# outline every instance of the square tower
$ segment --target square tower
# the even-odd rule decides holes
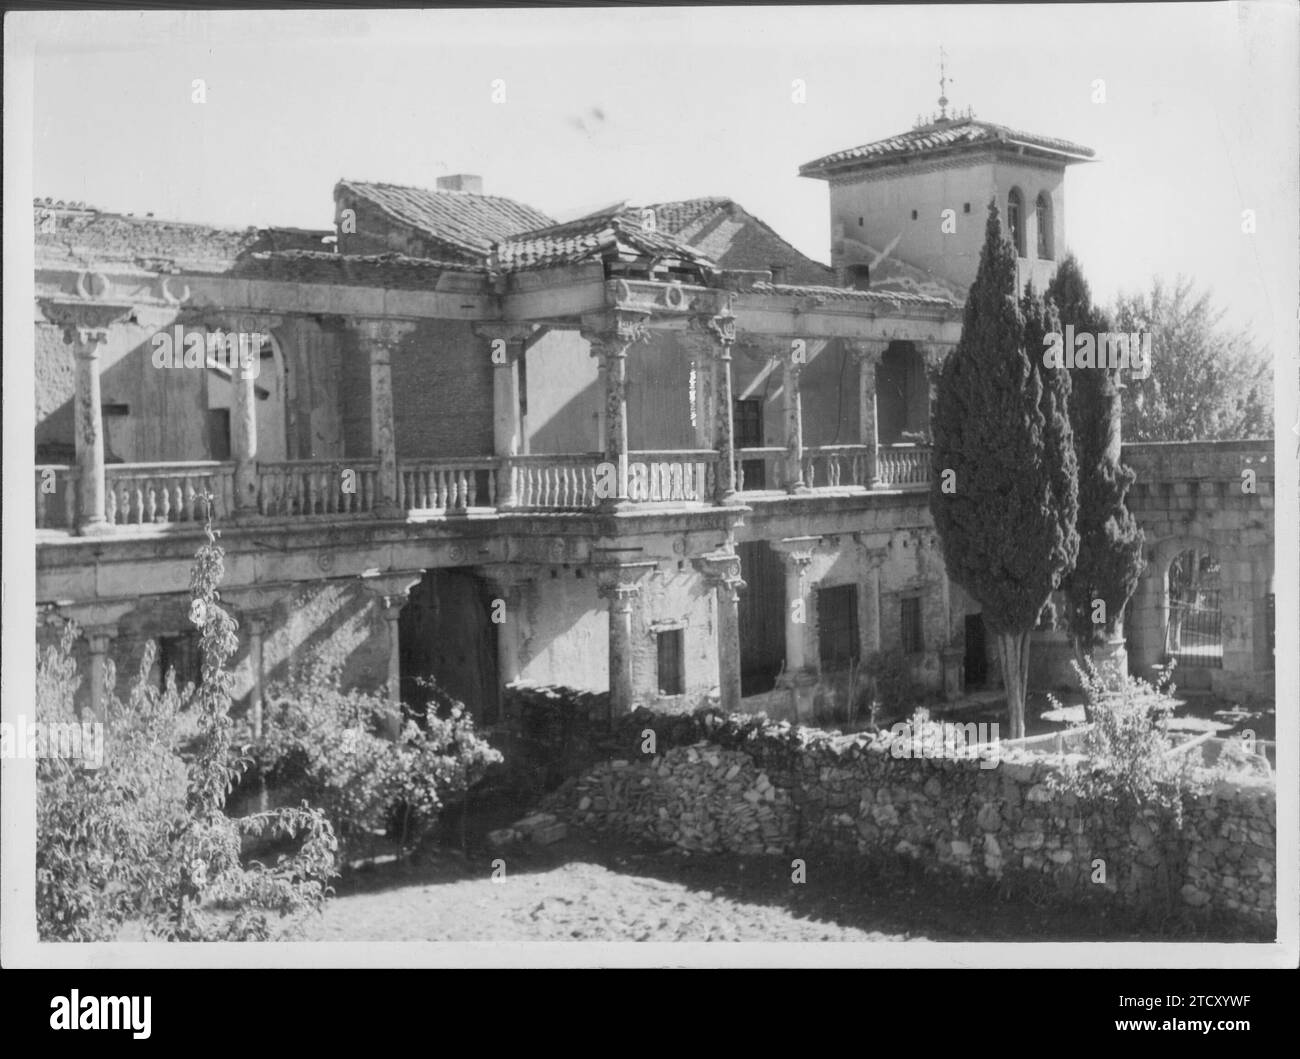
[[[890,274],[898,263],[918,269],[958,289],[964,296],[975,276],[983,243],[988,201],[997,200],[1003,226],[1016,245],[1019,286],[1031,279],[1040,291],[1046,287],[1064,250],[1064,174],[1066,166],[1095,159],[1093,150],[1062,140],[1025,133],[967,116],[941,116],[898,136],[827,155],[801,166],[800,175],[827,181],[830,186],[831,263],[847,286],[873,286],[873,273]]]

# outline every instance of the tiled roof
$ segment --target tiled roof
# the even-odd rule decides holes
[[[486,253],[492,244],[521,232],[553,224],[552,219],[534,208],[507,198],[456,191],[436,190],[389,184],[341,180],[338,186],[348,189],[396,219],[439,239],[468,250]]]
[[[644,230],[640,222],[640,210],[635,207],[608,210],[571,221],[521,233],[513,238],[501,241],[495,248],[496,265],[502,272],[510,272],[572,264],[611,256],[673,258],[708,271],[717,271],[714,263],[687,244],[661,232]]]
[[[1019,131],[989,122],[972,119],[949,120],[932,123],[897,136],[830,154],[800,166],[799,173],[804,176],[824,177],[833,170],[943,150],[956,150],[996,143],[1010,143],[1027,146],[1065,157],[1069,160],[1086,160],[1096,156],[1092,149],[1064,140]]]
[[[881,304],[924,306],[954,308],[956,304],[945,298],[893,291],[861,290],[831,286],[755,283],[751,289],[756,293],[808,296],[837,301],[856,301]]]
[[[658,231],[668,233],[689,244],[723,268],[765,270],[776,266],[784,269],[785,279],[797,283],[826,283],[834,281],[834,273],[829,267],[808,257],[788,242],[762,220],[729,198],[701,198],[652,205]]]
[[[326,251],[289,250],[251,253],[240,260],[231,271],[240,278],[310,283],[330,283],[350,286],[379,287],[394,289],[430,290],[445,271],[487,273],[484,266],[409,257],[400,254],[366,255],[344,255]]]

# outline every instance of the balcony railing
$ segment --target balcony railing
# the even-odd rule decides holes
[[[805,449],[803,462],[804,484],[810,488],[820,488],[869,487],[868,474],[868,446],[859,444],[823,446]]]
[[[369,513],[374,510],[377,494],[378,459],[350,459],[346,460],[306,460],[258,463],[258,510],[262,515],[282,517]]]
[[[145,525],[205,521],[209,513],[205,497],[212,495],[212,517],[219,518],[231,515],[234,505],[234,464],[210,461],[179,463],[145,463],[108,465],[105,469],[105,517],[113,525]]]
[[[495,458],[473,459],[427,459],[398,461],[398,507],[405,511],[426,511],[457,512],[480,506],[491,508],[496,507],[498,462]]]
[[[505,472],[511,475],[516,506],[523,509],[578,510],[594,507],[599,501],[596,490],[598,467],[603,458],[598,454],[556,455],[531,455],[510,456]]]
[[[737,467],[736,488],[739,492],[783,489],[786,451],[785,447],[749,447],[735,449]]]
[[[931,450],[930,446],[904,445],[882,446],[878,450],[878,472],[882,486],[889,488],[919,488],[928,487],[932,476],[931,459]]]
[[[412,459],[398,461],[396,505],[400,511],[452,513],[496,509],[510,495],[517,509],[537,511],[577,511],[594,509],[605,499],[619,499],[617,468],[602,471],[603,455],[589,454],[532,454],[503,458]],[[214,518],[235,515],[235,462],[198,461],[182,463],[115,464],[105,468],[105,514],[110,524],[131,526],[201,522],[207,513],[203,497],[212,494]],[[380,502],[379,461],[372,458],[262,462],[257,465],[257,514],[268,517],[361,516],[374,514]],[[713,503],[719,454],[712,450],[655,450],[629,453],[625,502],[654,504]],[[820,446],[805,450],[803,479],[810,488],[868,488],[869,449],[865,445]],[[36,528],[74,529],[78,520],[78,472],[76,466],[46,465],[35,467]],[[931,450],[924,445],[879,446],[876,460],[881,487],[925,489],[931,477]],[[736,449],[737,487],[740,491],[779,490],[785,486],[786,449],[778,447]]]

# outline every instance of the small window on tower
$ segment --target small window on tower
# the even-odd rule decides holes
[[[1043,260],[1053,260],[1051,207],[1049,197],[1044,193],[1039,193],[1036,204],[1037,240],[1037,253],[1039,258]]]
[[[968,202],[964,203],[964,208],[963,212],[968,215],[971,211],[971,204]]]
[[[786,279],[786,265],[769,265],[772,278],[772,282],[776,284],[784,283]]]
[[[1007,213],[1007,225],[1009,234],[1017,256],[1024,258],[1026,254],[1023,232],[1023,198],[1018,188],[1012,188],[1008,196]]]
[[[914,209],[911,212],[911,219],[914,221],[918,219],[918,211]]]

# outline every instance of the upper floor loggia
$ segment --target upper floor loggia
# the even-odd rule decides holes
[[[929,483],[928,416],[932,378],[960,332],[959,307],[949,298],[903,291],[848,289],[727,199],[615,208],[560,224],[510,201],[447,187],[432,191],[340,182],[335,233],[275,229],[240,233],[119,216],[48,203],[37,207],[37,525],[56,534],[163,532],[201,520],[210,501],[218,518],[242,521],[428,518],[637,510],[684,511],[748,502],[923,488]]]

